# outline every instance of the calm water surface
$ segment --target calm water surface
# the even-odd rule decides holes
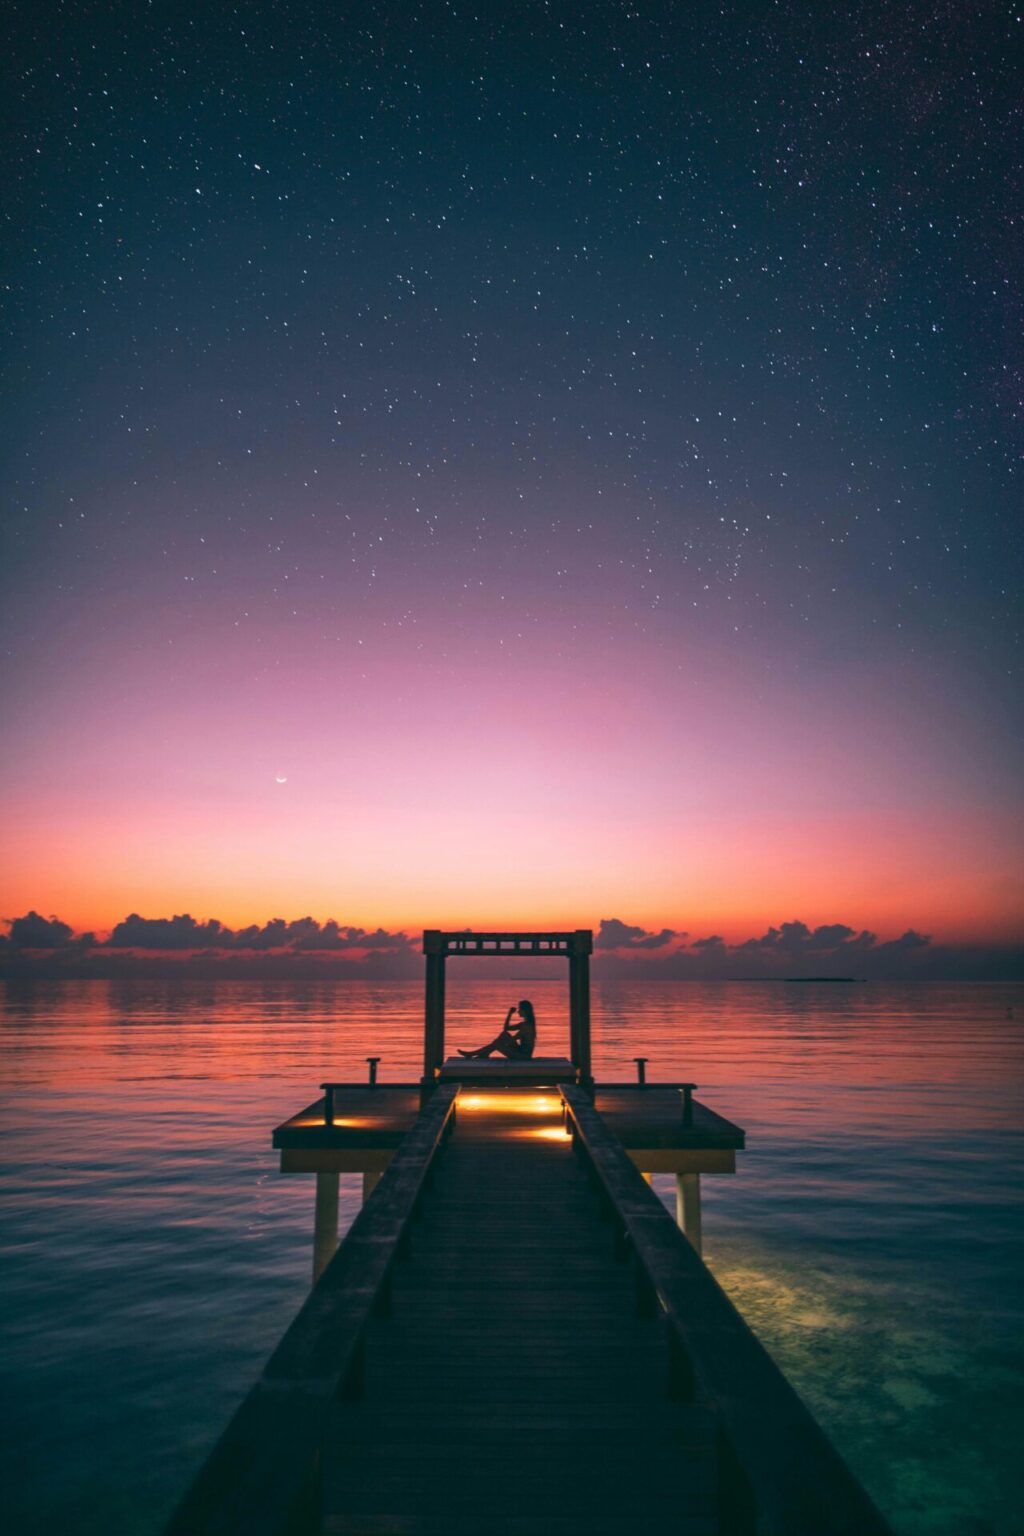
[[[10,984],[0,994],[3,1107],[2,1137],[4,1485],[13,1529],[152,1536],[306,1293],[310,1259],[312,1179],[278,1174],[269,1129],[314,1097],[324,1077],[362,1077],[367,1053],[382,1054],[385,1079],[418,1075],[423,994],[415,984],[92,982]],[[1024,1533],[1019,1467],[1024,1376],[1021,1101],[1024,987],[609,983],[594,986],[595,1074],[633,1078],[632,1055],[649,1055],[651,1077],[693,1078],[704,1100],[747,1128],[748,1146],[735,1177],[704,1178],[706,1259],[903,1536]],[[474,1044],[524,990],[537,1003],[542,1050],[562,1051],[568,1033],[562,986],[519,977],[451,982],[449,1041]],[[356,1181],[343,1179],[346,1214],[356,1211]]]

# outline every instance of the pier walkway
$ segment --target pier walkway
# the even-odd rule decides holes
[[[389,1315],[370,1322],[363,1398],[337,1405],[328,1424],[323,1457],[323,1527],[334,1536],[378,1536],[382,1531],[427,1536],[478,1536],[482,1530],[516,1536],[675,1532],[682,1536],[715,1531],[714,1425],[704,1405],[667,1401],[666,1339],[656,1317],[638,1317],[631,1271],[613,1252],[612,1233],[564,1127],[558,1097],[517,1093],[479,1097],[463,1092],[455,1132],[442,1156],[406,1261],[396,1272]]]
[[[727,1149],[693,1150],[695,1140],[723,1141],[728,1123],[695,1101],[670,1150],[657,1106],[658,1089],[633,1089],[656,1106],[640,1130],[642,1149],[630,1152],[587,1092],[577,1086],[480,1088],[441,1082],[405,1131],[407,1090],[396,1090],[392,1109],[374,1117],[341,1112],[362,1107],[366,1091],[341,1088],[274,1132],[285,1157],[312,1162],[329,1193],[331,1160],[388,1157],[363,1207],[171,1519],[167,1536],[513,1536],[698,1536],[891,1536],[885,1521],[714,1279],[640,1171],[660,1154],[683,1160],[685,1183],[691,1156],[721,1157]],[[608,1098],[623,1135],[641,1122],[619,1087]]]
[[[323,1096],[274,1130],[283,1173],[316,1174],[312,1290],[176,1510],[166,1536],[701,1536],[891,1536],[888,1525],[701,1260],[701,1177],[733,1173],[744,1131],[694,1098],[696,1083],[648,1083],[645,1057],[636,1056],[637,1083],[595,1083],[591,1065],[589,994],[590,930],[517,933],[426,930],[424,1069],[420,1083],[380,1084],[374,1054],[367,1083],[324,1082]],[[568,962],[570,1055],[469,1061],[444,1055],[446,962],[464,955],[503,963],[515,957]],[[339,1178],[362,1175],[364,1205],[338,1244]],[[675,1221],[649,1184],[653,1173],[673,1173],[678,1184]]]

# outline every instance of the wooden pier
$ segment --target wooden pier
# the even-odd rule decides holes
[[[171,1536],[442,1536],[643,1536],[653,1532],[698,1536],[884,1536],[886,1523],[703,1264],[700,1255],[700,1175],[732,1172],[744,1132],[693,1098],[693,1084],[591,1084],[588,1008],[575,1017],[574,1045],[586,1031],[585,1073],[571,1057],[515,1062],[435,1062],[429,1082],[395,1085],[375,1084],[326,1084],[323,1097],[274,1131],[284,1171],[317,1174],[314,1289],[176,1512]],[[337,1181],[341,1172],[363,1173],[365,1202],[345,1238],[337,1244]],[[678,1176],[676,1221],[643,1175],[670,1170]],[[437,1011],[426,1042],[437,1052]]]

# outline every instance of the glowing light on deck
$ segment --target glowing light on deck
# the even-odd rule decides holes
[[[345,1128],[367,1128],[381,1124],[380,1118],[364,1117],[342,1116],[335,1115],[330,1125],[330,1129]],[[297,1117],[288,1123],[290,1128],[325,1128],[327,1124],[322,1112],[318,1115]]]
[[[561,1108],[561,1099],[551,1096],[517,1093],[501,1094],[497,1093],[485,1094],[474,1093],[469,1095],[460,1095],[457,1102],[459,1112],[463,1110],[515,1114],[558,1114]]]

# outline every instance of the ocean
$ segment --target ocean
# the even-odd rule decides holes
[[[133,981],[11,982],[0,988],[3,1156],[0,1171],[3,1477],[10,1528],[85,1536],[154,1536],[309,1288],[314,1180],[279,1174],[270,1129],[316,1097],[321,1080],[364,1077],[366,1055],[380,1055],[382,1081],[419,1076],[423,990],[415,983]],[[634,1079],[633,1055],[649,1056],[648,1078],[697,1081],[698,1097],[748,1131],[736,1175],[703,1177],[705,1259],[902,1536],[1017,1536],[1024,1531],[1020,1472],[1024,1391],[1024,1138],[1021,1127],[1024,986],[646,982],[593,984],[594,1066],[598,1080]],[[568,1043],[564,986],[513,970],[462,980],[450,966],[448,1043],[480,1044],[520,995],[534,999],[540,1028],[539,1053],[561,1054]],[[343,1220],[358,1209],[358,1176],[342,1177]],[[670,1201],[673,1179],[655,1182]]]

